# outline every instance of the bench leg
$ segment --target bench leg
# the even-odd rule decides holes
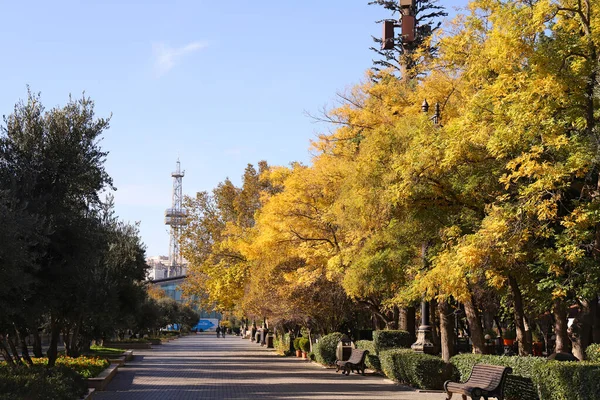
[[[462,400],[468,400],[467,397],[468,396],[463,394],[462,396]]]

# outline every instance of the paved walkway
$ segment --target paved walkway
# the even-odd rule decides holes
[[[333,369],[327,369],[313,363],[290,357],[280,357],[273,352],[251,342],[235,336],[217,339],[214,335],[201,334],[189,336],[155,347],[151,350],[134,350],[135,358],[119,371],[105,392],[99,392],[94,396],[94,400],[160,400],[225,399],[386,399],[413,400],[441,400],[446,398],[442,393],[418,393],[409,388],[397,385],[375,374],[342,376]]]

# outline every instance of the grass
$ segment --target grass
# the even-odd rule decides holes
[[[107,357],[108,356],[118,356],[123,355],[124,351],[123,349],[119,349],[107,347],[100,346],[96,345],[92,345],[90,349],[90,355],[97,356]]]

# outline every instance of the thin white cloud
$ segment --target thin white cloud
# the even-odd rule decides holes
[[[175,48],[164,42],[153,43],[154,67],[156,76],[159,77],[165,74],[182,61],[185,56],[207,47],[207,43],[196,41],[181,47]]]

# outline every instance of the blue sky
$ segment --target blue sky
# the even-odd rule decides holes
[[[149,255],[168,254],[168,229],[163,223],[164,209],[170,207],[172,183],[170,174],[179,158],[186,175],[183,181],[183,193],[192,195],[201,190],[210,190],[229,176],[237,185],[246,165],[263,159],[274,165],[286,165],[292,161],[310,162],[309,141],[328,127],[312,122],[304,113],[316,114],[325,106],[334,104],[335,94],[361,81],[373,58],[371,35],[380,36],[381,27],[374,21],[390,17],[381,7],[367,6],[368,0],[297,0],[163,1],[147,0],[71,1],[1,1],[0,47],[3,51],[3,61],[0,65],[0,114],[9,114],[17,101],[26,96],[26,85],[40,93],[47,108],[66,103],[69,94],[79,96],[83,91],[95,101],[98,115],[107,117],[112,113],[111,127],[105,134],[101,147],[110,152],[106,165],[117,189],[115,196],[117,212],[124,221],[140,221],[141,234]],[[466,0],[442,1],[449,10],[466,5]]]

